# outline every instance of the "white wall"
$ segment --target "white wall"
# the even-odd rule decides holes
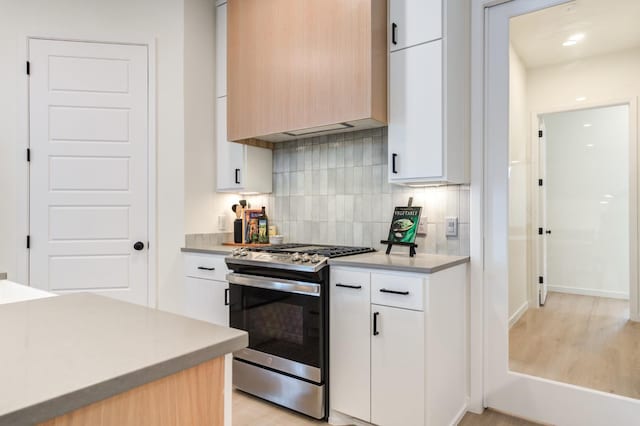
[[[152,243],[151,251],[156,253],[158,262],[157,269],[159,308],[176,311],[181,309],[181,293],[178,286],[182,281],[182,259],[179,249],[184,240],[184,110],[183,84],[184,36],[183,0],[55,0],[0,0],[0,110],[0,192],[2,207],[0,211],[0,271],[7,271],[12,279],[19,276],[26,255],[24,230],[18,227],[25,219],[18,212],[18,202],[24,199],[23,179],[26,164],[22,161],[26,144],[25,135],[20,125],[26,115],[26,77],[24,73],[26,54],[27,36],[40,36],[101,41],[144,42],[155,40],[156,44],[157,102],[157,241]]]
[[[510,94],[509,103],[510,107],[509,128],[509,158],[510,162],[509,177],[509,318],[513,315],[527,303],[527,291],[530,274],[528,263],[530,246],[529,237],[530,219],[529,197],[530,167],[531,163],[528,146],[530,127],[530,116],[527,106],[527,72],[520,58],[510,45]]]
[[[528,98],[529,110],[533,113],[540,113],[604,105],[630,100],[635,103],[640,93],[640,48],[623,51],[579,60],[568,63],[528,70]],[[631,136],[635,145],[637,145],[637,132],[634,126]],[[577,101],[576,97],[586,97],[584,101]],[[637,114],[635,118],[633,125],[637,125]]]
[[[553,231],[547,239],[547,280],[550,290],[616,297],[629,297],[629,287],[629,107],[625,105],[556,113],[543,115],[546,131],[546,197],[547,227]]]
[[[225,215],[227,232],[232,232],[233,213],[230,206],[242,198],[237,195],[216,193],[215,126],[215,0],[186,0],[184,8],[185,29],[184,36],[184,85],[185,107],[184,111],[185,129],[185,154],[184,159],[185,169],[184,192],[185,214],[185,234],[191,234],[220,232],[217,221],[218,215]]]

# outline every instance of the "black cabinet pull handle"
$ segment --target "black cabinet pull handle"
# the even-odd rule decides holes
[[[349,288],[354,289],[360,289],[363,287],[360,285],[353,285],[337,283],[336,286],[337,287]]]
[[[236,184],[240,184],[239,174],[241,169],[237,168],[235,170],[235,182]]]
[[[380,313],[378,312],[374,312],[373,315],[373,335],[375,336],[380,334],[377,328],[377,319]]]
[[[549,230],[544,231],[547,233],[545,234],[551,234],[552,232],[552,231],[548,229]]]
[[[229,304],[229,288],[226,288],[225,291],[225,306],[228,306]]]
[[[210,271],[214,271],[215,269],[215,267],[206,267],[200,266],[196,269]]]
[[[397,32],[398,26],[396,23],[392,23],[392,44],[396,45],[398,44],[397,39]]]
[[[396,174],[398,173],[396,169],[396,159],[398,155],[399,154],[393,153],[392,154],[392,173]]]
[[[400,291],[384,289],[385,288],[379,290],[381,291],[379,292],[386,293],[401,295],[409,295],[409,291]]]

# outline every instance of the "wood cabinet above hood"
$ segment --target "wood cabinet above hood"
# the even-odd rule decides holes
[[[236,141],[253,138],[275,141],[387,125],[387,0],[228,0],[227,48],[228,140]]]

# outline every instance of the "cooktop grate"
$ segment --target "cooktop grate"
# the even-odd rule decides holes
[[[291,253],[296,252],[302,254],[306,253],[311,255],[316,254],[331,258],[374,252],[377,250],[369,247],[333,246],[312,244],[292,243],[263,247],[253,247],[248,250],[252,251],[274,253]]]

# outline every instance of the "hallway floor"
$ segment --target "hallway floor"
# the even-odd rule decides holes
[[[530,308],[510,330],[510,366],[511,370],[562,382],[635,398],[640,398],[640,324],[629,321],[629,302],[624,300],[550,292],[543,308]]]

